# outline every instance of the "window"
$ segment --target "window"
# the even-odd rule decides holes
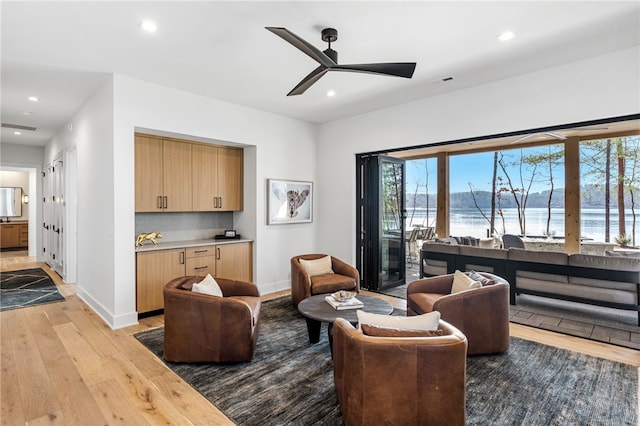
[[[564,151],[562,145],[548,145],[537,147],[455,155],[450,156],[449,221],[450,233],[454,236],[468,236],[476,238],[483,238],[505,234],[528,235],[536,237],[564,236]]]
[[[638,204],[640,200],[639,188],[640,184],[640,136],[629,136],[581,142],[580,146],[581,200],[581,236],[586,239],[626,246],[639,244],[639,232],[636,223],[640,209]]]

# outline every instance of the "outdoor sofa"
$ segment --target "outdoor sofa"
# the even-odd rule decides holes
[[[640,326],[640,258],[603,255],[571,254],[513,248],[505,249],[425,242],[420,252],[421,261],[420,276],[433,276],[453,273],[457,270],[473,270],[493,273],[506,279],[510,285],[510,303],[515,306],[517,294],[527,294],[613,308],[636,311],[638,315],[638,325]]]

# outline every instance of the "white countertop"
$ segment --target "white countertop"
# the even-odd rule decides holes
[[[251,242],[254,240],[245,238],[233,239],[223,239],[217,240],[211,239],[164,242],[159,240],[158,246],[149,242],[145,242],[143,246],[136,248],[135,252],[144,252],[162,250],[186,248],[191,247],[215,245]]]

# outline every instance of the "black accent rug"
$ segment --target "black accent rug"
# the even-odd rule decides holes
[[[63,301],[64,297],[60,294],[55,284],[49,275],[41,268],[29,269],[4,272],[0,273],[0,311],[32,306],[49,303]]]
[[[510,350],[500,355],[469,357],[467,363],[467,425],[638,425],[638,368],[512,337]],[[165,362],[169,367],[239,425],[343,425],[333,382],[333,370],[325,324],[322,330],[320,343],[309,344],[305,321],[292,306],[288,296],[263,303],[260,334],[253,362],[236,364],[185,364]],[[136,338],[162,360],[164,332],[163,327],[136,334]]]

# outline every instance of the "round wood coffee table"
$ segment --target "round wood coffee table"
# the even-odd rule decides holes
[[[315,343],[319,342],[320,336],[321,324],[324,322],[328,323],[328,334],[330,346],[332,349],[332,337],[333,321],[337,318],[343,318],[354,325],[358,323],[356,311],[361,310],[367,312],[388,315],[393,312],[393,307],[387,302],[380,298],[358,294],[356,298],[362,302],[365,307],[357,309],[336,310],[325,301],[326,294],[312,296],[301,301],[298,306],[298,310],[306,319],[310,343]]]

